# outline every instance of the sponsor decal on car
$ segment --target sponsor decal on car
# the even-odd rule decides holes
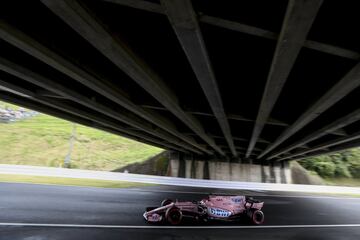
[[[229,217],[231,215],[231,211],[229,211],[217,208],[210,208],[209,210],[209,214],[214,215],[212,216],[223,217]]]
[[[154,213],[152,214],[148,216],[147,215],[147,220],[151,222],[158,222],[162,220],[162,216],[161,216],[158,214]]]
[[[236,198],[231,198],[231,199],[234,203],[238,203],[242,202],[242,198],[238,197]]]

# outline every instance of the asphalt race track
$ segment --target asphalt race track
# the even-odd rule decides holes
[[[240,194],[254,195],[265,201],[265,224],[261,226],[254,226],[243,223],[222,223],[214,222],[207,225],[201,225],[188,222],[179,227],[151,225],[145,223],[142,217],[145,207],[150,206],[156,206],[165,198],[198,200],[205,196],[211,189],[158,186],[141,188],[123,189],[112,189],[25,184],[5,183],[0,183],[0,239],[25,239],[30,240],[53,239],[151,239],[155,240],[172,239],[204,239],[208,240],[215,239],[306,239],[319,240],[360,239],[360,198],[352,198],[312,196],[291,193],[243,192],[236,191]],[[232,191],[221,191],[225,193],[232,193]]]

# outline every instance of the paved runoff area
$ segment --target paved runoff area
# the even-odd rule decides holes
[[[120,189],[45,185],[10,183],[0,183],[0,240],[9,239],[13,240],[22,239],[86,239],[90,240],[95,239],[202,239],[206,240],[219,239],[311,239],[319,240],[360,239],[360,198],[352,197],[335,197],[288,192],[282,192],[247,190],[236,190],[167,186],[151,186],[139,188]],[[184,200],[199,200],[210,193],[251,195],[264,201],[265,224],[260,226],[255,226],[244,223],[230,223],[212,222],[206,225],[200,225],[189,221],[180,226],[158,225],[144,223],[142,215],[147,206],[158,206],[164,198]]]

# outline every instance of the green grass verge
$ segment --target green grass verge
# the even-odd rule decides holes
[[[6,174],[0,174],[0,182],[22,183],[43,184],[57,185],[78,186],[94,187],[111,188],[125,188],[138,187],[153,186],[154,184],[139,183],[122,181],[118,181],[98,180],[90,179],[68,178],[55,177],[35,176],[24,175]]]
[[[69,149],[69,141],[73,127],[72,123],[67,121],[46,115],[42,114],[35,117],[17,122],[11,123],[0,123],[0,164],[14,164],[58,167],[62,165]],[[108,133],[80,125],[76,126],[76,138],[73,149],[71,167],[74,168],[94,170],[114,170],[135,162],[142,162],[164,150]],[[10,108],[15,109],[13,105],[7,104]],[[1,107],[6,103],[0,102]]]
[[[329,197],[342,197],[359,198],[360,200],[360,194],[354,193],[344,193],[330,192],[327,192],[323,193],[311,193],[310,196],[314,196]]]
[[[4,108],[2,109],[8,108],[14,110],[18,110],[22,108],[23,110],[24,108],[18,106],[13,104],[1,101],[0,102],[0,108]]]
[[[360,179],[358,178],[323,178],[323,179],[327,185],[343,186],[356,187],[360,187]]]

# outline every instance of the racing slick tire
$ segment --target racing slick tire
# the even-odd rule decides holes
[[[170,207],[172,208],[167,209],[165,214],[165,218],[167,221],[168,222],[173,225],[177,225],[180,224],[183,216],[181,211],[180,209],[175,207]]]
[[[264,213],[260,210],[254,210],[256,211],[251,211],[250,218],[251,218],[251,222],[254,224],[259,225],[263,223],[264,221]]]
[[[174,202],[170,199],[165,199],[161,202],[161,206],[165,206],[172,203]]]

